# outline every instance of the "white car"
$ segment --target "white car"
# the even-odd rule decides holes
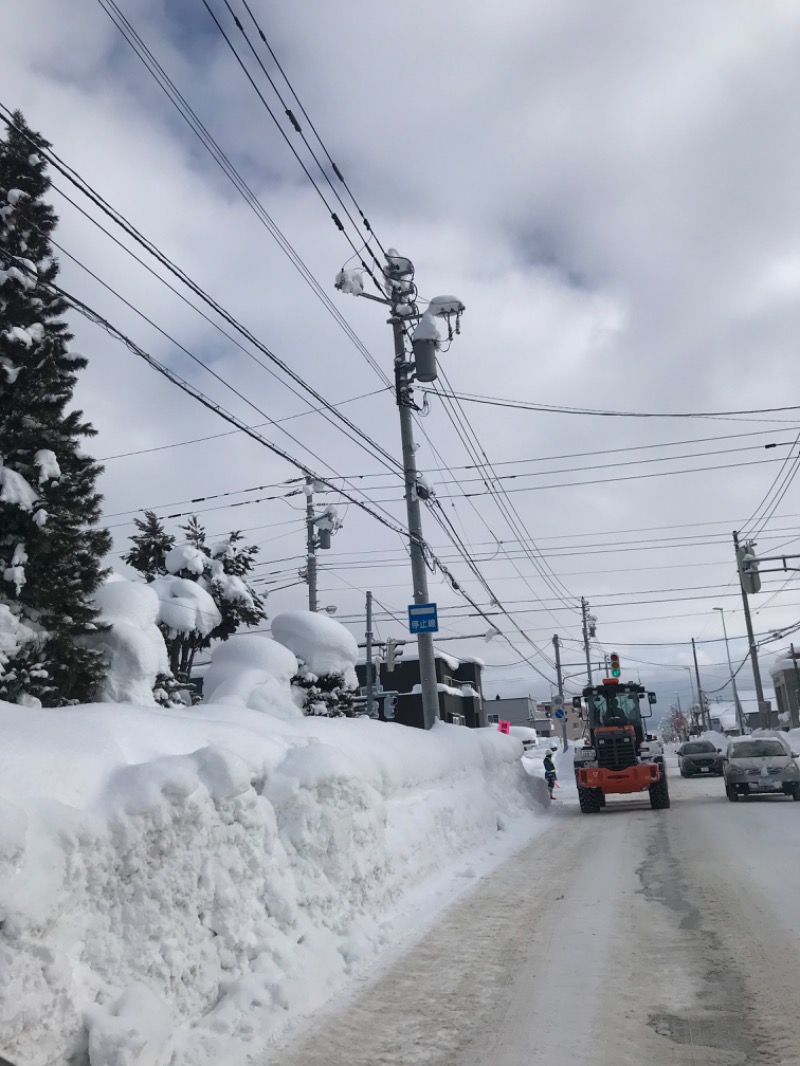
[[[509,729],[509,735],[513,736],[522,742],[524,751],[526,753],[537,747],[538,741],[538,736],[537,732],[534,728],[521,726],[515,726],[511,725]]]
[[[727,798],[735,802],[742,796],[757,794],[785,794],[800,802],[800,768],[795,760],[800,757],[777,738],[744,736],[730,740],[724,759],[724,776]]]

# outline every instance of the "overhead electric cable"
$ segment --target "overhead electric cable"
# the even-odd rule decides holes
[[[184,284],[188,287],[298,385],[310,394],[329,412],[356,434],[381,456],[390,469],[402,470],[401,464],[375,441],[370,438],[309,384],[239,322],[168,258],[114,209],[73,170],[50,149],[45,150],[31,138],[10,119],[0,114],[6,124],[28,138],[47,161],[120,227],[141,245]],[[247,355],[266,370],[264,363],[245,349]],[[9,111],[4,105],[0,104],[0,110]]]
[[[230,430],[221,433],[208,435],[203,437],[144,448],[98,458],[98,462],[105,463],[114,460],[164,451],[219,439],[226,437],[239,435],[240,430]],[[310,408],[309,410],[255,424],[251,428],[258,429],[268,425],[279,424],[316,413],[322,412],[325,408]],[[387,389],[381,388],[344,400],[335,402],[331,406],[338,407],[383,393]],[[358,480],[356,478],[346,478],[347,481]]]
[[[607,417],[642,418],[668,418],[672,419],[695,418],[731,418],[735,417],[777,413],[800,410],[800,404],[767,408],[708,412],[644,412],[611,410],[553,405],[463,393],[451,392],[447,395],[452,399],[467,402],[550,413]],[[445,395],[440,389],[422,387],[422,391],[440,395]]]
[[[269,214],[253,191],[169,77],[164,69],[113,0],[98,0],[126,41],[184,120],[265,227],[331,316],[349,337],[371,367],[382,379],[386,385],[390,385],[388,377],[297,252]]]

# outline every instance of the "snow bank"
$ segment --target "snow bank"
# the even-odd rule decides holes
[[[290,649],[299,660],[303,661],[311,672],[319,677],[332,674],[343,675],[346,687],[353,689],[358,687],[355,665],[358,658],[358,648],[355,638],[343,625],[324,615],[307,611],[296,611],[279,614],[272,620],[271,627],[273,638],[281,644]]]
[[[110,629],[86,635],[83,639],[87,645],[103,653],[108,665],[107,676],[98,697],[103,701],[123,703],[127,702],[155,706],[153,689],[158,675],[169,673],[168,657],[163,637],[157,625],[161,605],[153,586],[117,578],[101,586],[94,596],[94,603],[100,613],[98,621]]]
[[[476,849],[491,847],[505,827],[532,833],[538,783],[522,767],[520,743],[491,730],[472,730],[439,724],[429,733],[366,719],[280,718],[226,702],[179,710],[99,705],[51,710],[0,704],[0,967],[8,979],[0,982],[0,1049],[18,1063],[84,1061],[94,1066],[232,1066],[295,1017],[321,1004],[396,934],[387,916],[405,895]],[[227,656],[242,655],[245,670],[253,670],[254,650],[238,652],[234,639],[224,646]],[[289,671],[270,641],[264,641],[271,669]]]

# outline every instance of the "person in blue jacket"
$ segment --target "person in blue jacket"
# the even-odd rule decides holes
[[[553,792],[557,778],[557,775],[553,758],[553,754],[558,750],[555,748],[549,748],[546,754],[543,763],[548,791],[551,799],[554,798]]]

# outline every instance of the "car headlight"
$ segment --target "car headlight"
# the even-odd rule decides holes
[[[794,762],[792,762],[786,766],[784,770],[784,776],[791,777],[796,777],[800,776],[800,767]]]
[[[729,763],[726,768],[727,776],[732,777],[742,777],[745,773],[744,769],[733,764]]]

